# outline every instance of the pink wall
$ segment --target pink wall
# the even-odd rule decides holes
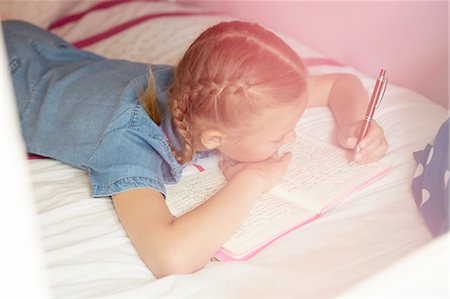
[[[449,83],[448,70],[448,14],[449,10],[447,1],[316,1],[194,1],[200,5],[244,19],[257,22],[298,39],[308,46],[345,64],[350,65],[363,72],[375,77],[381,67],[386,67],[391,83],[413,89],[448,108],[448,87]]]

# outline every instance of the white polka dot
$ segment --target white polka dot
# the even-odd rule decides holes
[[[447,169],[444,174],[444,190],[448,188],[447,187],[450,175],[450,171]]]
[[[423,164],[419,163],[415,173],[414,178],[416,178],[422,175],[424,171],[424,169]]]
[[[430,198],[430,192],[429,194],[428,190],[424,189],[422,189],[422,197],[421,208]]]
[[[428,165],[431,161],[434,151],[434,149],[435,148],[431,147],[427,160],[426,165]]]

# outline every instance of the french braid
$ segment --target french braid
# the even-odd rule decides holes
[[[302,61],[295,52],[274,34],[258,25],[244,22],[235,21],[220,23],[204,31],[190,46],[177,66],[175,71],[173,84],[169,92],[169,103],[172,115],[174,128],[182,139],[183,148],[179,152],[172,150],[178,162],[185,163],[191,160],[194,154],[196,142],[196,134],[206,127],[219,129],[224,128],[237,130],[248,127],[249,123],[260,110],[282,103],[289,103],[299,99],[306,90],[306,83],[307,71]]]
[[[183,144],[183,151],[178,152],[172,147],[172,151],[177,161],[182,164],[192,160],[194,152],[193,136],[186,117],[187,110],[189,105],[190,97],[189,93],[185,93],[180,95],[175,99],[170,102],[170,107],[172,114],[172,121],[178,133],[182,140]]]

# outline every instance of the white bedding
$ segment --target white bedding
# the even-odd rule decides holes
[[[41,159],[29,161],[40,223],[51,290],[56,297],[144,297],[148,298],[175,297],[335,297],[430,242],[432,238],[415,206],[410,186],[416,167],[412,153],[423,148],[432,139],[440,125],[448,116],[448,111],[416,93],[390,84],[375,118],[384,128],[391,149],[381,161],[392,166],[392,171],[380,180],[350,196],[348,201],[317,220],[291,233],[274,243],[246,262],[212,262],[198,272],[187,275],[173,275],[156,280],[138,256],[119,222],[109,198],[90,198],[90,187],[86,173],[53,160]],[[163,17],[153,17],[143,22],[83,48],[113,58],[120,58],[146,62],[175,64],[182,52],[197,35],[210,25],[229,18],[216,15],[175,15],[180,12],[191,12],[193,8],[185,8],[173,3],[141,1],[93,11],[82,18],[52,30],[71,41],[76,42],[109,29],[124,22],[155,13],[172,12]],[[359,75],[369,93],[373,87],[374,79],[323,57],[299,43],[285,37],[287,42],[309,63],[311,73],[349,72]],[[315,108],[307,111],[297,126],[306,133],[333,143],[333,118],[327,108]],[[85,10],[92,2],[77,4],[69,14]],[[198,162],[205,168],[216,163],[215,157]],[[190,166],[183,175],[188,175],[198,170]],[[359,296],[372,294],[359,291]]]

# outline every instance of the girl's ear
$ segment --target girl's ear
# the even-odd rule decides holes
[[[216,130],[206,130],[202,132],[200,136],[200,140],[203,146],[209,150],[210,150],[214,149],[218,147],[223,143],[225,139],[225,135],[222,131]]]

